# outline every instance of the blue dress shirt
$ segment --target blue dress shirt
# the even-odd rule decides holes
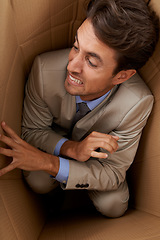
[[[68,179],[69,173],[69,160],[61,157],[59,157],[60,163],[59,171],[55,179],[60,182],[66,184]],[[84,101],[79,97],[81,96],[76,96],[77,112],[78,110],[78,103],[83,102],[85,102],[91,111],[97,106],[106,98],[110,91],[106,93],[106,94],[95,100],[89,101]],[[61,147],[64,143],[64,142],[68,140],[67,138],[62,138],[57,144],[54,151],[54,155],[59,156],[60,151]]]

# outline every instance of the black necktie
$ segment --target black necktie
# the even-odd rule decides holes
[[[78,121],[82,118],[88,113],[91,111],[85,102],[80,102],[82,103],[78,103],[78,106],[79,108],[75,115],[75,117],[73,121],[73,127],[75,125],[77,121]]]

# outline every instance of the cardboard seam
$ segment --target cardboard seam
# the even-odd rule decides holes
[[[143,213],[148,214],[155,217],[156,219],[157,217],[157,219],[160,223],[160,213],[157,211],[155,211],[151,212],[148,208],[138,207],[137,208],[137,203],[135,208],[134,206],[135,209],[141,212],[145,212]]]
[[[14,29],[17,42],[18,47],[20,45],[18,37],[17,29],[16,25],[15,18],[14,5],[12,0],[10,0],[11,10],[12,8],[13,21]]]
[[[31,41],[32,41],[37,38],[48,32],[50,32],[51,33],[53,29],[55,29],[60,26],[66,25],[67,23],[63,24],[62,24],[55,27],[53,27],[47,30],[40,33],[39,33],[33,37],[32,37],[29,39],[28,39],[24,42],[19,45],[21,47],[30,42]],[[69,24],[71,22],[68,22],[68,26]],[[51,39],[52,41],[52,38]]]
[[[52,27],[57,27],[62,25],[63,24],[59,24],[55,26],[52,26],[52,19],[53,15],[51,13],[51,6],[50,8],[50,12],[49,16],[51,16],[43,22],[38,25],[40,25],[37,29],[36,27],[36,30],[31,32],[28,36],[27,41],[32,39],[33,38],[34,38],[40,34],[41,33],[37,34],[35,33],[37,32],[43,27],[42,25],[44,25],[48,22],[50,22],[50,29],[54,28]],[[54,15],[54,17],[60,14],[62,11],[59,11],[58,13]],[[64,10],[68,8],[68,6],[64,8]],[[70,4],[69,7],[72,5],[74,4]],[[65,26],[66,22],[63,23]],[[69,23],[71,22],[69,21],[67,22]],[[47,32],[47,29],[46,30]]]
[[[44,25],[48,22],[50,22],[50,18],[49,17],[46,21],[39,25],[41,26],[39,27],[34,31],[30,32],[30,33],[25,41],[32,40],[30,39],[34,38],[40,34],[42,32],[38,33],[35,32],[37,32],[42,28],[44,27],[41,25]],[[47,29],[46,30],[47,32]]]
[[[49,21],[50,27],[49,32],[50,30],[50,36],[51,46],[53,49],[53,46],[52,41],[53,43],[52,39],[51,26],[51,20],[52,22],[51,18],[52,14],[51,13],[51,0],[49,2]]]
[[[154,98],[154,104],[158,102],[160,100],[160,96],[159,96],[155,98],[155,96],[150,86],[148,86],[150,90],[151,91]],[[151,116],[153,111],[152,109]],[[157,75],[158,75],[158,74],[157,73]],[[152,80],[153,82],[153,79]],[[154,108],[154,105],[153,106]]]
[[[14,59],[13,58],[13,63],[11,68],[8,80],[6,85],[5,92],[6,93],[8,89],[8,85],[9,85],[13,70],[13,67],[15,63],[15,61],[18,55],[19,47],[17,47]],[[3,105],[2,114],[2,119],[4,119],[4,109],[6,105],[6,103],[7,95],[5,94]]]
[[[18,50],[18,48],[21,52],[21,55],[23,59],[25,59],[24,56],[20,43],[18,36],[17,27],[15,19],[15,14],[13,0],[10,0],[10,2],[12,10],[13,19],[14,23],[13,22],[15,33],[16,38],[17,42],[17,46],[18,44],[17,49],[17,51],[16,51],[15,56],[16,58],[16,54]],[[27,66],[24,60],[25,68],[25,72],[27,72]]]
[[[150,79],[146,82],[147,84],[151,81],[152,81],[155,76],[159,73],[160,69],[159,64],[160,66],[160,62],[159,60],[156,64],[156,62],[152,57],[150,60],[153,64],[155,68],[154,68],[156,71]],[[153,71],[152,70],[152,72],[153,72]]]
[[[12,220],[11,216],[10,215],[8,210],[7,212],[7,208],[4,200],[2,196],[2,194],[0,194],[0,196],[2,200],[6,213],[9,219],[11,224],[16,236],[17,240],[18,240],[18,236],[13,223]]]
[[[68,46],[71,46],[72,44],[72,39],[73,33],[74,25],[77,19],[78,8],[78,4],[79,4],[78,0],[74,3],[76,11],[74,12],[73,19],[74,20],[70,21],[70,27],[68,39]]]
[[[66,11],[66,9],[71,7],[73,5],[74,7],[74,4],[77,4],[72,2],[71,4],[66,6],[66,7],[63,8],[63,10],[59,11],[55,14],[50,17],[54,16],[55,17],[62,13],[64,12],[62,11]],[[78,0],[75,1],[77,2]]]
[[[13,14],[14,21],[15,31],[17,28],[16,21],[15,20],[15,16],[14,7],[13,0],[10,0],[10,2]],[[36,28],[36,30],[32,32],[30,33],[29,37],[33,34],[35,33],[33,32],[35,32],[40,29],[41,29],[42,25],[45,25],[48,20],[45,21],[41,23],[40,23],[38,28]],[[18,32],[16,30],[16,37],[19,47],[20,45],[20,44],[19,40],[17,36],[18,36]]]
[[[37,239],[38,240],[42,239],[41,238],[41,236],[43,232],[45,229],[46,223],[47,225],[48,220],[46,219],[41,231],[40,232]]]
[[[51,30],[47,30],[43,32],[42,32],[34,37],[30,39],[27,40],[19,45],[19,47],[23,47],[24,46],[28,43],[34,40],[35,40],[41,36],[42,36],[46,33],[50,31]]]
[[[13,7],[13,2],[14,1],[10,0],[9,1],[11,8],[11,10],[13,17],[14,20]],[[17,47],[18,45],[18,43],[17,34],[18,33],[14,32],[15,33],[15,37],[17,42]],[[5,83],[6,82],[2,82],[2,84],[0,84],[0,89],[3,88],[3,87]],[[14,29],[15,31],[15,20],[13,24]],[[10,77],[10,73],[9,75],[8,79]],[[13,60],[14,62],[14,57]],[[17,49],[16,50],[17,52]]]

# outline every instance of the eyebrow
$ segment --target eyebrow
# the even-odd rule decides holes
[[[85,52],[90,56],[96,58],[100,63],[104,63],[103,62],[100,56],[97,54],[93,52]],[[78,35],[78,31],[75,36],[75,39],[78,43],[79,45]]]

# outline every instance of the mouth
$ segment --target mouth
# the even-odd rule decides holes
[[[73,84],[71,85],[77,85],[75,86],[80,85],[84,84],[83,83],[82,81],[74,77],[69,73],[68,74],[68,79],[69,83]]]

